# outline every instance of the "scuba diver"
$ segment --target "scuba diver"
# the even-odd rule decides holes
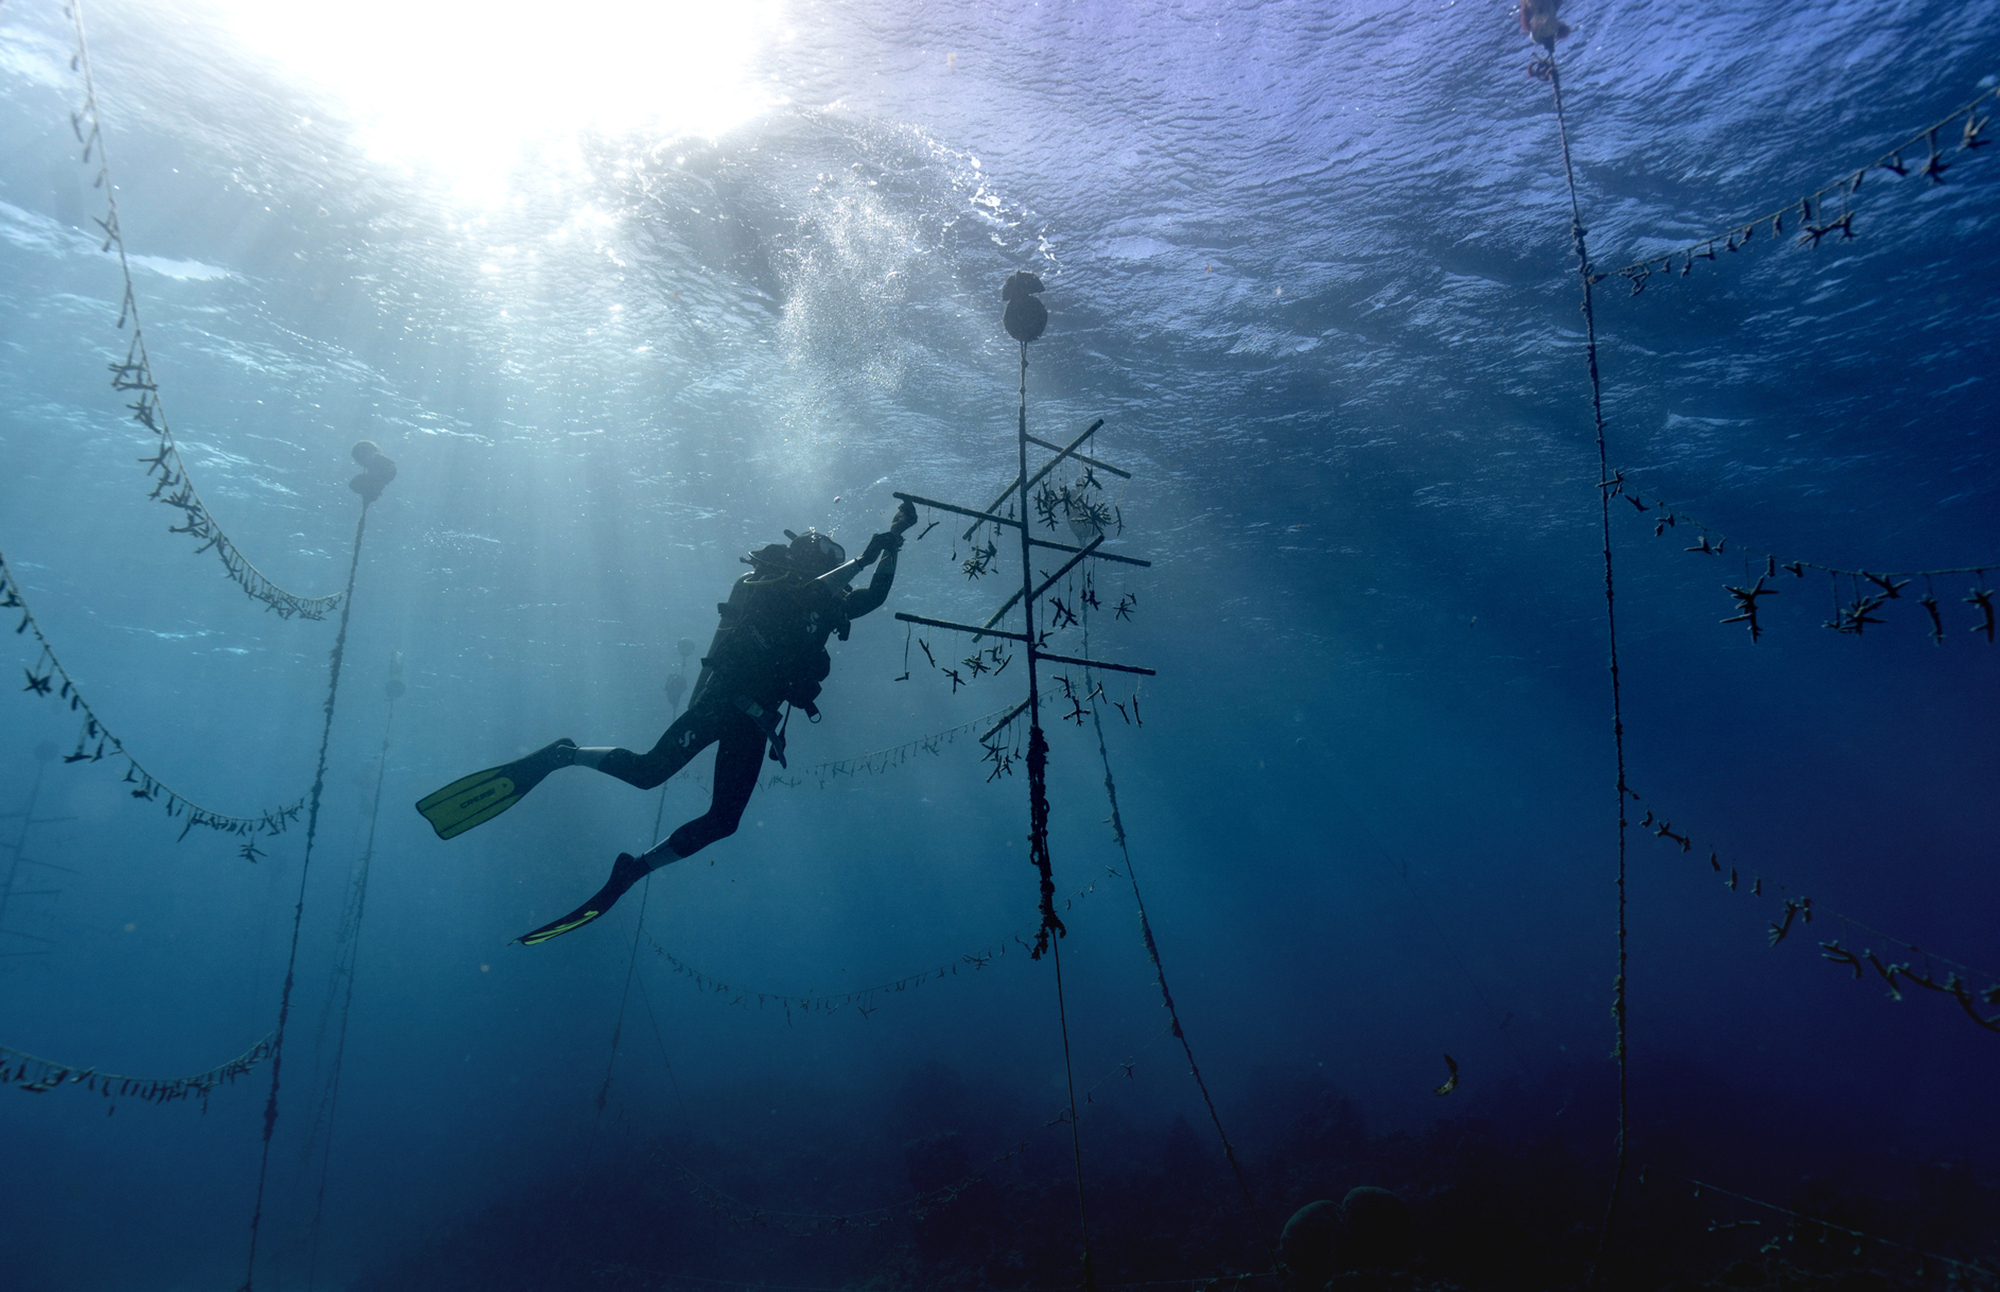
[[[712,800],[708,812],[684,824],[640,856],[619,853],[605,886],[577,909],[515,940],[535,946],[597,919],[642,877],[734,833],[754,789],[768,745],[771,759],[785,766],[786,733],[778,712],[787,705],[818,719],[817,697],[832,665],[825,644],[830,634],[846,640],[853,620],[882,606],[891,588],[904,532],[917,520],[914,506],[904,501],[884,531],[873,535],[863,554],[852,561],[828,534],[785,532],[790,544],[773,543],[742,559],[753,570],[734,583],[685,710],[645,754],[614,747],[580,747],[566,737],[518,760],[462,778],[416,803],[441,839],[450,839],[512,807],[553,770],[573,765],[594,768],[644,790],[662,785],[710,743],[717,746]],[[870,584],[857,592],[849,587],[854,577],[880,558]]]

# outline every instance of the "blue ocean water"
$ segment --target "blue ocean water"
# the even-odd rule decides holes
[[[354,107],[210,10],[105,1],[85,15],[122,230],[161,397],[208,510],[266,577],[308,597],[340,592],[354,541],[353,442],[378,442],[401,471],[368,517],[305,887],[302,818],[258,851],[134,798],[118,759],[67,766],[82,720],[61,695],[8,694],[0,763],[6,891],[0,1046],[76,1068],[172,1077],[224,1064],[271,1031],[300,927],[256,1287],[1076,1287],[1081,1240],[1054,965],[1036,959],[1025,768],[995,779],[974,738],[1024,694],[1016,670],[953,686],[890,615],[983,620],[1020,569],[972,580],[950,518],[904,550],[891,602],[835,645],[821,723],[791,725],[792,783],[760,787],[736,835],[654,876],[596,924],[532,949],[508,941],[587,898],[612,862],[704,809],[707,760],[656,793],[564,770],[501,819],[442,843],[408,805],[451,779],[562,737],[648,749],[671,718],[683,637],[705,646],[742,554],[811,524],[858,550],[904,492],[983,506],[1016,472],[1017,349],[999,327],[1001,279],[1030,268],[1053,317],[1026,378],[1029,430],[1064,443],[1093,422],[1124,528],[1106,546],[1154,564],[1098,570],[1090,653],[1157,668],[1137,689],[1109,676],[1096,707],[1159,953],[1260,1218],[1249,1217],[1162,1007],[1107,807],[1094,727],[1049,706],[1051,833],[1084,1200],[1100,1285],[1264,1272],[1285,1216],[1360,1184],[1396,1188],[1416,1206],[1431,1279],[1457,1286],[1569,1286],[1589,1268],[1613,1175],[1619,838],[1595,438],[1557,124],[1511,5],[788,5],[752,60],[763,106],[715,138],[598,123],[472,190],[442,162],[492,142],[442,116],[419,161],[379,152]],[[1904,1246],[1963,1260],[2000,1253],[1993,1035],[1952,998],[1826,958],[1826,942],[1980,990],[2000,981],[1994,848],[1996,659],[1975,601],[2000,559],[1992,363],[2000,154],[1940,131],[1945,183],[1875,169],[1843,199],[1858,236],[1800,248],[1797,205],[1996,84],[1994,3],[1762,3],[1725,9],[1572,3],[1559,58],[1583,224],[1601,268],[1661,255],[1782,209],[1787,233],[1594,292],[1609,458],[1633,494],[1611,503],[1627,804],[1628,1166],[1606,1266],[1629,1286],[1805,1269],[1935,1284]],[[284,619],[249,599],[148,494],[152,439],[106,380],[131,335],[71,116],[84,99],[70,22],[54,0],[0,6],[0,551],[64,668],[133,757],[188,802],[241,816],[300,801],[315,775],[337,619]],[[234,1288],[244,1283],[269,1062],[196,1102],[107,1099],[80,1083],[0,1092],[6,1283],[30,1289]],[[1971,568],[1907,584],[1858,635],[1821,627],[1881,585],[1777,569],[1794,559],[1855,572]],[[1863,1231],[1844,1267],[1782,1213],[1693,1191],[1682,1176]],[[510,13],[517,24],[621,42],[609,17]],[[1755,642],[1727,590],[1764,574],[1775,556]],[[703,50],[661,47],[658,76],[693,75]],[[947,668],[969,645],[919,629]],[[28,633],[6,666],[45,672]]]

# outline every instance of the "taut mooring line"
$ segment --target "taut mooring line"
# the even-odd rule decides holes
[[[1618,1080],[1617,1123],[1613,1180],[1586,1284],[1595,1288],[1616,1213],[1627,1162],[1628,1112],[1627,992],[1628,934],[1627,909],[1627,786],[1615,610],[1615,591],[1610,503],[1614,482],[1608,465],[1602,392],[1595,331],[1591,273],[1562,100],[1559,71],[1552,41],[1544,62],[1552,92],[1566,184],[1572,214],[1571,235],[1582,292],[1581,308],[1586,326],[1585,353],[1591,390],[1596,449],[1600,467],[1599,491],[1613,735],[1616,764],[1617,825],[1617,971],[1613,985],[1613,1012]]]
[[[239,1292],[253,1292],[255,1264],[272,1139],[278,1115],[284,1041],[295,974],[306,890],[324,787],[328,753],[355,586],[370,500],[365,495],[355,533],[348,578],[341,598],[339,627],[330,657],[330,676],[314,780],[309,791],[305,842],[289,952],[271,1055],[272,1081],[264,1113],[259,1173],[252,1219],[245,1280]]]
[[[307,1287],[310,1292],[315,1283],[322,1217],[330,1166],[333,1129],[337,1112],[358,956],[358,946],[386,772],[386,760],[393,730],[395,700],[403,693],[400,659],[397,655],[387,686],[388,710],[378,758],[378,772],[372,795],[368,831],[352,887],[352,920],[342,952],[346,958],[344,992],[332,1070],[325,1129],[326,1136],[312,1222]]]

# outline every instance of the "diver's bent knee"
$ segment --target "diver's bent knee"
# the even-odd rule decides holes
[[[598,762],[598,770],[642,790],[650,790],[667,782],[671,774],[662,760],[620,748],[609,752]]]

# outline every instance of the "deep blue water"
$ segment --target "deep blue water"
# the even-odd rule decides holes
[[[571,169],[525,160],[504,203],[470,202],[443,178],[375,157],[340,105],[200,12],[109,1],[88,11],[101,106],[153,364],[191,471],[234,543],[275,581],[308,596],[339,591],[352,540],[350,444],[377,441],[402,474],[370,512],[306,898],[258,1286],[305,1281],[324,1152],[317,1280],[332,1287],[612,1287],[597,1260],[714,1279],[837,1286],[1047,1286],[1074,1283],[1072,1163],[1051,962],[966,962],[1035,924],[1025,783],[993,781],[967,735],[878,775],[761,789],[735,837],[653,877],[600,923],[534,949],[507,940],[582,900],[614,857],[651,842],[660,795],[569,770],[506,816],[448,844],[407,805],[453,777],[567,736],[646,749],[669,720],[677,641],[706,643],[739,556],[786,529],[827,528],[858,550],[899,490],[980,505],[1013,473],[1016,353],[997,323],[1009,272],[1041,274],[1053,322],[1031,352],[1029,429],[1052,440],[1106,418],[1095,450],[1131,472],[1092,650],[1159,669],[1107,733],[1123,817],[1182,1016],[1270,1234],[1296,1206],[1379,1181],[1302,1129],[1331,1091],[1368,1132],[1432,1146],[1413,1196],[1463,1185],[1450,1174],[1472,1117],[1497,1143],[1559,1145],[1591,1226],[1610,1182],[1617,816],[1596,463],[1568,210],[1548,90],[1507,5],[911,4],[788,7],[800,35],[760,54],[774,105],[719,140],[598,133]],[[1721,557],[1612,504],[1630,783],[1630,1248],[1725,1266],[1774,1234],[1691,1208],[1661,1170],[1788,1204],[1849,1202],[1845,1222],[1950,1256],[1995,1252],[1997,1046],[1948,996],[1896,999],[1820,956],[1817,941],[1911,960],[1884,936],[1996,975],[1996,653],[1963,597],[1988,576],[1935,579],[1947,640],[1912,602],[1921,579],[1859,637],[1822,630],[1826,582],[1781,578],[1754,644],[1723,584],[1763,569],[1743,546],[1849,570],[2000,564],[2000,148],[1955,153],[1942,186],[1879,171],[1852,197],[1859,237],[1807,251],[1767,236],[1631,298],[1620,278],[1596,293],[1610,462],[1730,539]],[[69,672],[128,749],[179,793],[223,813],[289,803],[313,780],[334,621],[281,620],[248,599],[146,498],[148,445],[105,380],[120,305],[68,114],[82,98],[55,0],[0,7],[0,546]],[[1612,266],[1688,244],[1835,180],[1995,83],[2000,5],[1572,5],[1560,51],[1583,217],[1596,261]],[[161,1076],[200,1071],[273,1027],[300,878],[302,827],[255,861],[133,798],[113,763],[52,765],[78,721],[58,700],[9,694],[0,807],[53,819],[28,829],[0,969],[0,1046],[104,1071]],[[1197,1277],[1265,1265],[1158,1002],[1107,815],[1091,733],[1050,716],[1054,859],[1079,1128],[1106,1281]],[[242,1282],[268,1067],[214,1094],[206,1109],[0,1090],[8,1286],[49,1290],[235,1287]],[[906,551],[890,606],[834,647],[819,726],[793,725],[794,767],[884,749],[1006,709],[1020,676],[959,689],[922,666],[892,611],[983,619],[1019,568],[969,583],[948,521]],[[1011,1226],[1011,1265],[973,1261],[973,1228],[903,1213],[860,1239],[730,1228],[752,1210],[850,1213],[933,1187],[907,1150],[959,1131],[972,1166],[1024,1139],[965,1208]],[[338,1114],[326,1130],[337,938],[388,734]],[[860,1008],[792,1016],[698,989],[654,949],[750,993],[839,992],[957,964],[962,971]],[[1123,1188],[1205,1219],[1183,1248],[1143,1234]],[[665,789],[664,819],[684,820],[706,801],[706,761]],[[1637,825],[1648,806],[1700,844],[1688,854]],[[1785,889],[1819,909],[1775,949]]]

